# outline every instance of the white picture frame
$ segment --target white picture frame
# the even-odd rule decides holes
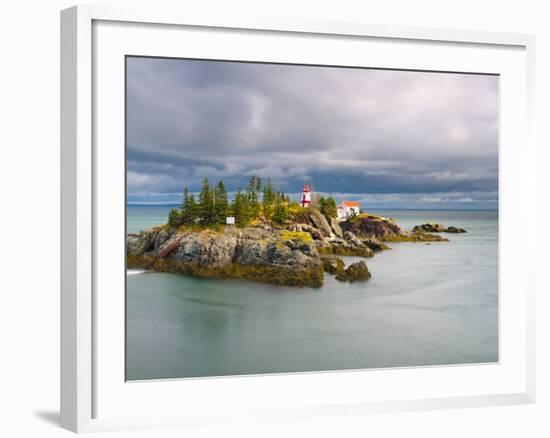
[[[517,103],[519,107],[503,113],[500,123],[508,128],[502,133],[501,184],[502,209],[501,236],[505,235],[520,220],[535,224],[535,144],[532,135],[535,40],[533,35],[387,26],[359,23],[318,22],[293,19],[232,18],[196,15],[191,11],[134,10],[94,6],[79,6],[62,11],[61,16],[61,333],[61,426],[76,432],[198,424],[248,418],[269,419],[275,416],[293,418],[310,416],[531,403],[535,400],[534,298],[535,294],[533,250],[524,251],[525,260],[517,265],[514,273],[504,272],[507,288],[514,287],[517,301],[506,301],[501,320],[504,350],[516,352],[495,365],[465,366],[455,372],[454,367],[429,367],[413,370],[416,382],[460,379],[452,392],[443,387],[424,393],[412,387],[409,392],[389,391],[390,381],[402,386],[411,379],[411,370],[385,370],[203,379],[145,384],[120,382],[120,362],[106,362],[107,351],[117,351],[121,345],[106,339],[104,329],[119,333],[123,317],[115,303],[111,315],[106,315],[104,300],[97,300],[98,291],[112,278],[102,270],[104,243],[98,236],[104,234],[101,208],[95,208],[103,202],[117,203],[117,197],[104,202],[105,185],[117,186],[120,168],[108,167],[96,153],[98,141],[109,141],[96,126],[106,116],[115,124],[118,118],[101,110],[103,98],[97,87],[109,70],[103,70],[106,61],[125,53],[127,40],[116,27],[130,24],[124,32],[132,32],[133,53],[146,45],[138,36],[145,28],[160,35],[144,51],[161,47],[163,34],[184,29],[206,35],[232,30],[242,41],[263,38],[333,38],[340,44],[360,44],[364,41],[450,50],[485,50],[484,55],[494,57],[494,61],[475,55],[470,66],[461,67],[461,56],[454,57],[455,71],[472,71],[473,65],[484,65],[480,71],[502,74],[510,78],[501,104]],[[169,406],[162,403],[155,407],[120,401],[164,395],[169,404],[184,384],[191,395],[196,390],[219,396],[220,402],[210,410],[198,403]],[[268,394],[276,387],[284,391],[273,395],[271,404],[255,399],[256,408],[242,399],[230,407],[223,393]],[[373,381],[373,375],[379,381],[378,393],[369,398],[344,387]],[[284,389],[293,388],[321,388],[323,396],[295,396],[294,403],[286,401]],[[501,257],[506,267],[506,255],[523,243],[511,238],[501,248]],[[434,65],[418,60],[410,63],[409,68],[434,70]],[[113,380],[131,389],[129,393],[109,387]],[[210,50],[206,44],[194,47],[194,53]],[[524,208],[513,212],[513,201],[521,201]],[[122,78],[118,77],[108,87],[120,87]],[[164,41],[162,56],[173,49]],[[488,383],[475,391],[474,385],[482,380]],[[113,125],[107,130],[120,133],[120,126]],[[534,247],[534,237],[528,237],[528,246]],[[111,406],[105,401],[106,393],[112,401]],[[510,321],[518,321],[518,327],[512,327]],[[467,379],[473,386],[462,385]]]

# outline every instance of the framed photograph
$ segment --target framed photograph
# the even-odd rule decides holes
[[[269,419],[533,402],[535,398],[533,236],[523,232],[535,223],[535,151],[532,136],[534,37],[527,35],[288,20],[264,20],[76,6],[62,12],[62,322],[62,426],[77,432]]]

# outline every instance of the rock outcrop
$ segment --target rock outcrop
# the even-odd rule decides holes
[[[319,253],[346,256],[373,257],[374,251],[367,245],[350,232],[346,232],[343,239],[341,238],[334,238],[316,241],[316,243]]]
[[[326,240],[316,241],[316,243],[318,250],[321,254],[330,254],[346,256],[372,257],[375,252],[390,249],[390,247],[380,240],[374,237],[368,237],[364,239],[360,239],[352,233],[348,231],[346,231],[342,238],[335,238]]]
[[[362,238],[374,237],[379,238],[383,238],[390,235],[405,235],[406,231],[391,219],[368,215],[360,215],[348,219],[340,223],[340,226],[344,232],[349,231]]]
[[[343,238],[343,232],[341,227],[340,226],[338,219],[335,218],[331,218],[331,220],[330,225],[333,232],[338,238]]]
[[[447,233],[466,233],[467,231],[465,229],[452,226],[448,226],[446,230]]]
[[[368,269],[367,265],[365,261],[359,261],[352,264],[344,270],[337,273],[335,277],[337,280],[353,282],[358,281],[363,281],[367,280],[372,276]]]
[[[405,234],[399,235],[388,235],[381,239],[385,242],[414,242],[412,243],[421,242],[447,242],[450,240],[441,236],[441,235],[422,232],[406,232]]]
[[[312,209],[294,215],[291,222],[285,225],[286,229],[290,231],[297,232],[308,233],[315,242],[319,253],[324,254],[330,254],[346,256],[372,257],[374,254],[373,250],[369,245],[365,243],[351,232],[343,231],[338,220],[334,218],[329,221],[316,209]]]
[[[158,271],[189,274],[201,277],[218,278],[240,278],[283,285],[320,287],[323,282],[323,268],[315,244],[308,233],[272,232],[257,228],[227,228],[220,231],[205,230],[197,231],[182,231],[172,230],[168,231],[167,245],[175,241],[174,249],[168,254],[159,256],[162,246],[155,248],[155,241],[168,229],[161,227],[157,227],[128,236],[128,268],[137,267],[151,269]]]
[[[436,232],[441,233],[441,232],[454,233],[466,233],[466,230],[461,228],[455,227],[454,226],[446,227],[444,225],[436,223],[425,223],[425,224],[414,226],[412,232],[423,232],[432,233]]]
[[[363,281],[369,279],[371,276],[365,261],[361,261],[353,263],[348,267],[346,269],[343,260],[336,256],[332,255],[324,255],[320,257],[322,258],[324,271],[335,276],[336,279],[340,281],[347,281],[351,282],[358,281]]]
[[[448,239],[443,238],[439,235],[431,234],[422,229],[415,229],[411,232],[404,229],[393,220],[393,219],[364,214],[347,219],[340,224],[345,236],[349,231],[363,239],[364,245],[376,247],[375,241],[380,243],[385,242],[421,242],[448,241]],[[377,245],[382,249],[387,249],[387,246]]]
[[[369,237],[365,239],[364,238],[362,242],[372,250],[375,252],[386,250],[391,248],[387,245],[381,241],[374,237]]]
[[[336,256],[332,255],[323,255],[321,257],[323,264],[324,271],[331,274],[335,275],[339,272],[344,271],[345,267],[343,260]]]
[[[336,237],[332,229],[324,215],[322,214],[316,209],[311,208],[305,211],[292,215],[291,220],[291,226],[299,225],[301,226],[305,225],[317,230],[317,233],[323,238],[329,238]]]

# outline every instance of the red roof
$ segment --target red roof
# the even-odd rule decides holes
[[[351,201],[344,201],[341,203],[345,206],[350,207],[360,207],[360,203],[359,202]]]

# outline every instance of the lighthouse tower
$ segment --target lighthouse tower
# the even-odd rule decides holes
[[[303,188],[302,198],[300,203],[302,207],[310,207],[311,201],[311,189],[309,185],[305,184]]]

